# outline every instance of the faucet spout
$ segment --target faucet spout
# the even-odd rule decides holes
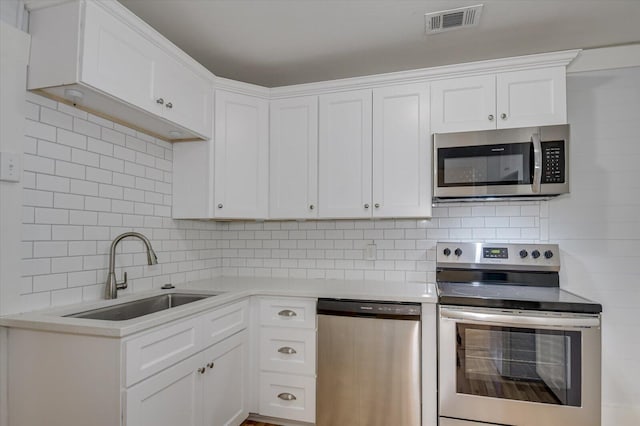
[[[149,265],[154,265],[158,263],[156,254],[152,247],[150,242],[147,237],[140,233],[136,232],[126,232],[116,237],[111,244],[110,249],[109,266],[108,277],[106,282],[105,297],[107,299],[113,299],[117,298],[117,290],[127,288],[127,275],[125,271],[123,282],[118,283],[115,274],[115,256],[116,247],[121,240],[128,237],[135,237],[141,240],[145,246],[147,254],[147,261]]]

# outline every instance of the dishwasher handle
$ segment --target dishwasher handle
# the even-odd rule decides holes
[[[421,314],[421,305],[417,303],[393,302],[357,300],[333,299],[322,298],[318,300],[317,309],[317,314],[322,315],[375,318],[401,320],[408,320],[419,321]]]

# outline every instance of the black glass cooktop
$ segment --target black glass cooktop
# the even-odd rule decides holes
[[[546,287],[482,283],[438,282],[439,303],[449,305],[469,306],[497,308],[565,312],[584,313],[599,313],[603,311],[601,305],[557,287]]]

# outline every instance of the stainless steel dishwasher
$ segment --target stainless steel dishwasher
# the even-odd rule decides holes
[[[421,308],[420,304],[327,299],[319,299],[317,307],[318,323],[317,426],[366,426],[419,426],[421,421],[420,354],[420,320]]]

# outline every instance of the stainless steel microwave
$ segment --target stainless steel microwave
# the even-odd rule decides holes
[[[475,199],[547,198],[569,192],[569,125],[549,126],[440,134],[435,134],[433,147],[434,193],[434,201],[451,201]]]

